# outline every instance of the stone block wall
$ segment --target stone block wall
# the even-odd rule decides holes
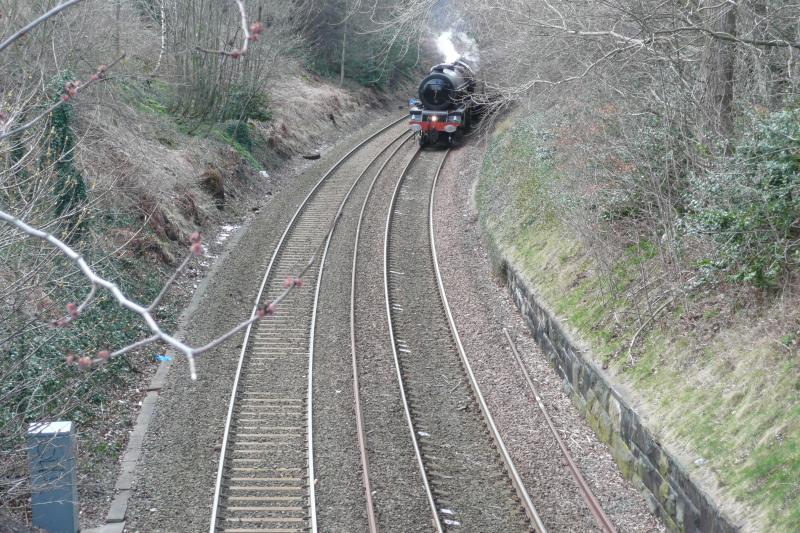
[[[581,352],[557,320],[534,294],[514,267],[504,260],[500,263],[508,289],[531,331],[554,367],[564,380],[566,389],[600,439],[610,447],[611,452],[624,476],[640,485],[651,509],[667,526],[672,532],[732,533],[739,530],[718,508],[714,501],[693,482],[685,468],[662,447],[635,412],[609,382],[605,374],[586,356]]]

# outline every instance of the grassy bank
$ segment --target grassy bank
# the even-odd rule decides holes
[[[645,240],[622,242],[614,256],[591,249],[580,233],[564,216],[570,200],[563,192],[554,135],[534,119],[526,118],[500,124],[486,153],[476,197],[485,233],[496,249],[525,273],[530,284],[572,332],[591,349],[592,357],[621,385],[654,432],[747,531],[794,531],[800,520],[800,356],[798,352],[798,315],[791,296],[762,299],[751,306],[726,293],[723,286],[699,282],[683,291],[659,293],[643,298],[642,293],[659,287],[642,282],[642,274],[655,259],[656,247]]]

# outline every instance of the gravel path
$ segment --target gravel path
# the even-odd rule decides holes
[[[127,517],[126,531],[153,532],[186,532],[205,531],[208,526],[219,452],[228,400],[242,339],[241,334],[198,360],[198,382],[190,382],[186,363],[180,357],[174,363],[156,406],[156,413],[145,441]],[[382,116],[361,130],[344,137],[317,162],[298,175],[288,175],[274,188],[270,197],[264,198],[264,207],[235,245],[218,259],[221,263],[218,274],[209,284],[198,310],[189,322],[186,338],[195,344],[210,340],[249,315],[257,290],[275,244],[298,205],[322,174],[358,140],[388,121],[388,116]]]
[[[452,152],[440,178],[437,191],[434,223],[442,275],[458,329],[474,371],[500,431],[541,517],[549,531],[593,531],[597,529],[562,460],[558,447],[531,395],[501,329],[507,327],[515,340],[554,423],[609,517],[619,530],[627,532],[664,531],[663,527],[649,511],[644,499],[631,484],[623,479],[605,445],[599,442],[564,392],[561,381],[533,340],[504,288],[494,277],[486,250],[481,243],[481,231],[472,196],[483,153],[482,148],[471,144]]]

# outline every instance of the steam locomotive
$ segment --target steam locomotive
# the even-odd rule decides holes
[[[463,61],[435,65],[419,85],[419,99],[410,99],[410,129],[419,135],[419,143],[421,148],[443,142],[452,145],[457,137],[470,128],[474,113],[474,106],[470,97],[476,90],[475,72]]]

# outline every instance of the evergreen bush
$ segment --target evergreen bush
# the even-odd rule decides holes
[[[776,286],[782,277],[800,265],[800,109],[787,109],[764,116],[751,118],[752,127],[747,128],[733,154],[725,159],[717,171],[693,180],[689,200],[690,212],[685,222],[690,232],[708,236],[716,243],[717,256],[703,261],[700,266],[725,272],[734,280],[753,283],[757,287],[765,288]]]
[[[269,102],[266,94],[259,89],[251,90],[241,86],[232,86],[228,92],[227,99],[221,112],[223,120],[233,120],[245,122],[249,120],[264,122],[271,120],[272,115],[269,109]]]
[[[225,133],[232,139],[237,142],[248,151],[252,151],[253,143],[247,122],[243,120],[230,120],[225,123]]]
[[[85,180],[74,164],[75,137],[71,126],[74,116],[72,105],[68,102],[64,102],[51,112],[49,119],[49,134],[46,138],[43,153],[42,167],[46,168],[52,166],[55,176],[53,188],[55,199],[54,211],[56,216],[66,216],[68,230],[73,231],[78,230],[81,222],[81,206],[86,201],[87,193]],[[49,85],[49,91],[54,101],[59,100],[64,93],[65,84],[75,79],[71,72],[65,70],[62,74],[53,79]]]

